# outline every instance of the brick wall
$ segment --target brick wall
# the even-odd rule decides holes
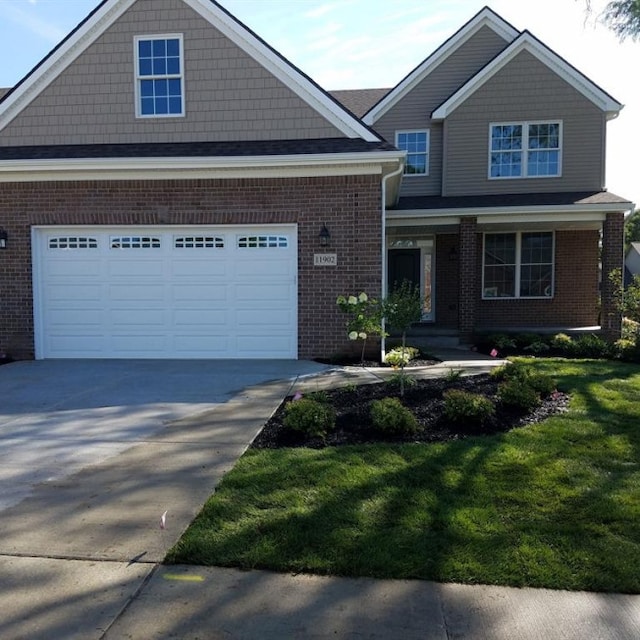
[[[30,230],[32,225],[74,225],[243,224],[298,223],[299,252],[298,308],[299,330],[299,358],[326,356],[351,348],[344,329],[345,318],[338,311],[335,301],[337,295],[365,291],[377,296],[381,288],[381,225],[379,176],[349,176],[320,178],[155,181],[16,183],[0,183],[0,221],[9,234],[8,249],[0,252],[0,351],[7,350],[16,358],[31,358],[34,352]],[[317,238],[323,223],[331,232],[331,247],[327,251],[338,255],[338,267],[313,267],[313,254],[321,252]]]
[[[482,246],[480,238],[476,231],[476,217],[465,217],[460,220],[459,273],[459,292],[458,315],[460,339],[465,342],[471,340],[476,324],[477,313],[476,309],[480,286],[479,273],[477,267],[478,256],[482,252],[477,248]]]
[[[598,231],[573,231],[557,231],[555,237],[556,256],[555,271],[555,289],[553,298],[530,300],[499,299],[491,300],[480,300],[477,319],[477,326],[482,328],[503,327],[552,327],[591,326],[599,324],[598,293]],[[479,251],[477,264],[479,277],[482,271],[482,255]],[[478,240],[480,247],[483,239],[479,235]]]
[[[614,286],[610,279],[610,275],[613,270],[619,269],[622,273],[624,269],[623,264],[624,260],[623,251],[624,225],[624,213],[608,213],[603,227],[602,250],[602,330],[611,339],[618,339],[621,334],[621,312],[616,308]]]
[[[458,303],[459,293],[458,289],[459,269],[459,234],[443,234],[436,237],[436,265],[435,269],[436,277],[435,299],[436,303],[435,315],[437,326],[445,328],[458,328]],[[455,259],[451,259],[451,249],[455,249]]]

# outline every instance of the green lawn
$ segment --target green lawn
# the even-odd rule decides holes
[[[570,411],[539,424],[500,435],[434,445],[374,445],[318,450],[291,449],[247,451],[167,558],[167,562],[230,566],[353,576],[366,576],[636,593],[640,593],[640,366],[615,362],[541,359],[534,365],[557,379],[559,388],[572,394]]]

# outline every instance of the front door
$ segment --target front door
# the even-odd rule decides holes
[[[433,241],[431,240],[422,247],[410,248],[390,248],[388,252],[388,292],[392,291],[405,280],[418,287],[424,300],[422,322],[430,322],[434,321],[433,306],[433,288],[432,284],[433,270]]]

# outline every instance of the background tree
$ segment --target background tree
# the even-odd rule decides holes
[[[624,252],[626,256],[632,242],[640,242],[640,209],[636,209],[625,221],[624,230],[625,239]]]
[[[622,40],[630,36],[634,40],[640,38],[640,0],[610,0],[598,18]],[[587,12],[591,14],[591,4],[590,0],[586,0],[587,8]]]

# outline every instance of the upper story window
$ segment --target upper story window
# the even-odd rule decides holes
[[[169,117],[184,116],[183,44],[181,35],[167,35],[146,37],[140,36],[135,38],[136,76],[136,116],[141,117]]]
[[[489,174],[489,178],[555,177],[561,176],[561,145],[562,129],[561,122],[526,122],[522,123],[490,124]]]
[[[425,176],[429,174],[429,130],[421,130],[419,131],[400,131],[396,133],[396,145],[400,150],[407,151],[406,163],[404,169],[404,175],[408,175]]]

